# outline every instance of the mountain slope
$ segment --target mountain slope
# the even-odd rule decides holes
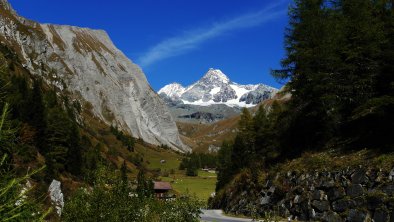
[[[231,107],[239,106],[240,107],[252,107],[264,100],[272,98],[278,90],[272,87],[263,84],[251,85],[243,85],[233,82],[220,70],[211,68],[201,79],[188,87],[184,87],[178,83],[173,83],[166,86],[159,90],[158,93],[167,101],[171,101],[171,103],[179,103],[203,106],[209,106],[215,104],[224,104]]]
[[[6,0],[1,0],[0,13],[0,39],[1,43],[13,49],[25,68],[35,75],[40,76],[49,84],[53,85],[64,92],[71,92],[73,99],[80,101],[87,108],[91,109],[92,113],[106,123],[115,125],[137,137],[141,138],[148,143],[159,145],[164,144],[183,152],[187,152],[191,149],[184,145],[180,139],[177,128],[166,106],[149,85],[144,74],[139,67],[131,62],[121,51],[116,48],[105,31],[77,27],[41,24],[19,17]]]
[[[193,148],[193,152],[203,152],[201,153],[210,152],[217,152],[222,145],[223,141],[232,141],[235,137],[239,131],[238,128],[238,123],[240,119],[240,114],[235,114],[231,116],[231,117],[214,122],[213,123],[205,124],[181,121],[177,121],[177,125],[181,134],[181,139],[189,146]],[[269,113],[274,103],[283,104],[289,101],[291,95],[285,92],[284,87],[281,90],[277,92],[273,98],[265,100],[256,106],[247,109],[254,115],[258,110],[261,105],[264,109]]]

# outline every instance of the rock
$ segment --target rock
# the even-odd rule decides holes
[[[279,200],[278,207],[279,215],[283,217],[287,217],[290,216],[290,212],[289,211],[286,203],[285,200],[281,200],[280,202]]]
[[[312,206],[317,210],[320,212],[328,211],[330,208],[330,202],[325,200],[315,200],[313,201],[312,202]]]
[[[212,144],[210,146],[209,144],[208,151],[210,153],[218,153],[221,147],[216,146]]]
[[[389,212],[385,209],[377,209],[374,214],[373,218],[374,222],[388,222],[390,217],[389,216]]]
[[[394,195],[394,184],[390,184],[385,186],[382,188],[382,190],[383,192],[390,196]]]
[[[346,194],[345,189],[342,187],[337,187],[333,188],[329,189],[329,190],[327,194],[329,200],[332,201],[343,198]]]
[[[388,209],[393,210],[394,210],[394,198],[387,198],[386,205]]]
[[[355,206],[358,208],[366,208],[367,206],[367,202],[364,196],[360,196],[353,199],[354,203],[355,201]]]
[[[295,194],[299,195],[303,194],[304,190],[301,186],[297,186],[293,191]]]
[[[351,209],[349,210],[349,214],[347,220],[347,221],[356,222],[364,222],[371,221],[371,217],[370,217],[369,213],[364,212],[360,210],[355,209]]]
[[[347,210],[348,209],[355,207],[356,205],[355,201],[351,200],[344,199],[340,199],[340,200],[333,202],[332,206],[334,211],[337,212],[343,212]]]
[[[223,85],[218,93],[213,96],[213,101],[217,103],[218,102],[227,102],[229,100],[236,99],[237,97],[236,91],[231,87],[229,86]],[[209,98],[208,101],[210,100]]]
[[[261,91],[263,92],[257,91],[251,91],[251,92],[244,94],[239,100],[240,102],[244,102],[247,104],[257,104],[263,101],[272,97],[272,93],[269,91]]]
[[[64,204],[63,194],[61,190],[61,182],[56,180],[53,180],[50,185],[48,190],[52,204],[55,206],[56,211],[59,216],[61,215]]]
[[[340,182],[343,187],[346,187],[350,185],[351,183],[345,176],[341,176],[340,178]]]
[[[353,185],[354,184],[364,184],[368,182],[368,177],[366,175],[366,170],[363,168],[358,168],[353,174],[351,177]]]
[[[300,200],[301,196],[300,195],[296,195],[293,201],[294,204],[297,204],[301,202]]]
[[[389,176],[389,180],[394,181],[394,168],[390,171]]]
[[[260,203],[261,205],[265,205],[270,203],[270,199],[271,199],[268,195],[264,195],[264,196],[260,198]]]
[[[335,187],[335,182],[334,180],[329,178],[324,178],[326,179],[322,179],[320,182],[318,187],[325,189],[329,189],[330,188]]]
[[[185,115],[177,116],[178,119],[193,119],[198,120],[205,123],[210,123],[215,122],[224,118],[224,116],[220,114],[214,114],[207,112],[201,112],[199,111],[197,112]]]
[[[367,199],[367,206],[368,210],[374,210],[379,208],[382,207],[383,203],[383,197],[380,195],[374,195],[372,196],[368,196]]]
[[[323,200],[326,195],[325,195],[324,191],[320,190],[314,190],[312,194],[312,200]]]
[[[334,212],[324,212],[322,217],[321,218],[322,221],[327,222],[341,222],[344,220],[341,217],[341,216]]]
[[[273,184],[269,181],[268,180],[266,186],[270,186],[269,191],[268,189],[267,195],[270,196],[275,193],[276,187],[269,184]]]
[[[347,189],[347,195],[351,197],[355,197],[363,195],[365,191],[364,190],[364,189],[361,184],[354,184],[350,186]]]

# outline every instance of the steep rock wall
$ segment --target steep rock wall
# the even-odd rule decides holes
[[[177,127],[165,105],[159,97],[151,88],[142,70],[128,59],[120,50],[116,48],[105,31],[61,25],[40,24],[18,16],[6,0],[0,0],[0,42],[14,50],[22,62],[24,67],[34,74],[41,76],[44,80],[62,90],[66,90],[72,93],[74,97],[88,102],[94,114],[108,124],[114,124],[149,143],[159,145],[164,144],[182,152],[189,152],[190,148],[184,145],[180,140]]]

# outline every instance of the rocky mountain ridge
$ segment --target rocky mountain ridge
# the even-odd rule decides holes
[[[165,86],[157,92],[167,101],[177,104],[181,103],[186,104],[204,106],[208,106],[216,104],[224,104],[231,107],[252,107],[258,104],[264,100],[272,98],[278,90],[272,87],[263,84],[249,85],[243,85],[233,82],[220,70],[211,68],[202,78],[188,87],[184,87],[178,83],[173,83]]]
[[[44,81],[53,86],[63,93],[70,93],[72,99],[79,101],[85,109],[90,109],[92,113],[106,123],[114,125],[149,143],[159,145],[167,145],[180,152],[189,152],[190,148],[184,145],[180,139],[177,127],[171,115],[166,106],[156,93],[152,90],[142,70],[128,59],[113,43],[105,31],[61,25],[42,24],[20,17],[6,0],[0,0],[0,43],[12,50],[21,62],[23,66],[33,74],[41,77]]]

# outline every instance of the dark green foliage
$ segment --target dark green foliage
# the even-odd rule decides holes
[[[339,138],[344,141],[351,142],[349,148],[364,147],[377,148],[383,144],[385,132],[390,129],[389,123],[381,129],[372,122],[387,122],[390,117],[387,111],[390,106],[382,103],[392,104],[393,98],[393,31],[393,7],[392,2],[385,0],[374,1],[364,0],[296,0],[290,10],[290,24],[286,36],[286,44],[287,56],[282,61],[283,70],[273,71],[274,76],[282,80],[289,79],[288,89],[292,96],[288,109],[279,121],[284,128],[280,131],[281,142],[280,146],[287,156],[299,155],[302,151],[322,149],[332,138]],[[381,102],[381,106],[376,107],[381,115],[372,114],[367,118],[360,119],[358,113],[365,113],[374,103]]]
[[[141,190],[140,184],[151,184],[150,180],[146,180],[141,170],[138,177],[138,184],[140,188],[134,189],[131,186],[125,185],[121,178],[110,174],[111,179],[107,178],[103,178],[96,181],[92,187],[79,189],[66,203],[62,216],[62,221],[139,221],[143,222],[160,221],[183,221],[187,222],[198,221],[199,217],[201,204],[195,199],[188,197],[181,197],[173,201],[163,201],[152,198],[153,187],[145,188],[150,190],[147,196],[145,189]],[[137,191],[138,197],[134,196]]]
[[[255,142],[255,132],[254,127],[253,118],[248,109],[244,108],[241,115],[241,118],[239,122],[239,132],[234,140],[234,144],[232,150],[231,159],[232,167],[233,167],[232,171],[235,172],[241,169],[249,166],[249,163],[251,163],[256,151],[254,146]]]
[[[42,168],[28,173],[21,177],[16,176],[14,172],[14,168],[10,161],[12,161],[6,153],[14,150],[18,148],[18,145],[15,140],[16,135],[14,134],[18,131],[15,130],[7,124],[8,119],[8,104],[4,104],[0,101],[0,105],[4,105],[0,119],[0,197],[0,219],[3,221],[42,221],[50,211],[42,212],[42,209],[38,202],[31,197],[31,185],[28,181],[32,175],[42,170]]]
[[[190,165],[186,168],[186,176],[190,176],[193,177],[198,176],[198,167],[197,169],[196,165],[192,164]]]
[[[269,112],[261,105],[253,117],[247,109],[243,110],[239,124],[239,131],[236,137],[232,143],[224,142],[218,154],[218,181],[216,185],[216,192],[223,188],[226,184],[232,180],[233,176],[240,172],[243,169],[252,169],[252,175],[254,180],[257,180],[258,171],[264,167],[267,167],[276,160],[280,152],[278,144],[278,118],[282,115],[284,106],[274,102],[271,107]]]
[[[351,147],[377,147],[375,148],[386,152],[393,151],[394,138],[391,136],[394,131],[394,101],[393,97],[387,96],[382,96],[384,97],[375,98],[368,101],[363,105],[354,110],[353,114],[348,122],[344,131],[347,132],[346,136],[355,140]]]
[[[179,167],[180,170],[185,170],[186,168],[186,172],[185,172],[187,176],[197,176],[198,174],[198,169],[207,168],[216,168],[217,162],[217,158],[216,156],[211,154],[197,153],[193,153],[185,156],[182,160]]]
[[[32,125],[36,130],[36,140],[35,138],[37,148],[41,151],[45,152],[47,148],[46,141],[46,132],[47,122],[46,117],[47,113],[46,112],[41,88],[42,86],[42,82],[36,79],[33,83],[33,89],[27,106],[29,111],[27,114],[28,123]]]
[[[50,213],[50,209],[45,212],[42,211],[43,209],[38,202],[38,201],[31,197],[31,187],[26,187],[29,185],[28,181],[33,174],[35,174],[42,169],[34,171],[22,177],[18,177],[10,171],[4,171],[4,169],[9,167],[4,166],[7,157],[5,154],[0,160],[0,216],[1,221],[43,221],[46,216]]]
[[[120,170],[121,170],[121,178],[122,186],[125,188],[128,184],[127,169],[126,161],[124,160]]]
[[[219,162],[218,189],[222,188],[233,176],[243,168],[256,169],[263,169],[276,162],[296,157],[306,151],[316,151],[338,146],[347,151],[363,148],[368,148],[383,152],[394,152],[394,141],[392,137],[394,130],[394,16],[394,3],[390,0],[295,0],[289,10],[290,23],[285,38],[286,57],[282,61],[282,69],[271,72],[278,80],[288,81],[285,91],[292,94],[290,101],[283,105],[274,102],[268,111],[261,107],[252,120],[246,109],[242,114],[239,126],[239,132],[230,148],[223,149]],[[226,160],[227,156],[231,154],[231,161]]]
[[[233,145],[226,141],[224,141],[218,153],[217,170],[218,171],[217,178],[216,191],[218,191],[226,185],[232,178],[233,173],[231,170],[231,161],[232,147]]]
[[[83,161],[82,168],[82,173],[84,176],[84,180],[88,183],[93,183],[96,178],[96,172],[99,165],[101,161],[100,151],[101,145],[100,143],[98,144],[93,148],[92,144],[91,144],[89,139],[85,136],[84,136],[81,141],[83,141],[82,144],[82,151],[83,149],[82,156]]]
[[[153,197],[153,181],[149,179],[148,181],[145,176],[143,169],[138,172],[137,179],[137,187],[136,191],[138,195],[138,197],[143,198],[149,198]]]
[[[45,176],[48,181],[56,177],[60,172],[67,171],[77,176],[81,176],[82,162],[82,152],[79,129],[75,115],[79,110],[74,111],[77,103],[73,102],[73,106],[69,105],[67,96],[59,97],[56,90],[46,86],[44,82],[38,78],[33,78],[29,75],[16,75],[9,67],[14,67],[16,61],[1,57],[2,65],[1,63],[2,70],[0,74],[0,83],[4,86],[3,91],[3,100],[9,102],[10,106],[10,123],[19,127],[18,149],[13,151],[11,154],[21,156],[23,161],[33,161],[36,157],[38,152],[45,158],[47,175]],[[7,62],[10,64],[8,67]]]

